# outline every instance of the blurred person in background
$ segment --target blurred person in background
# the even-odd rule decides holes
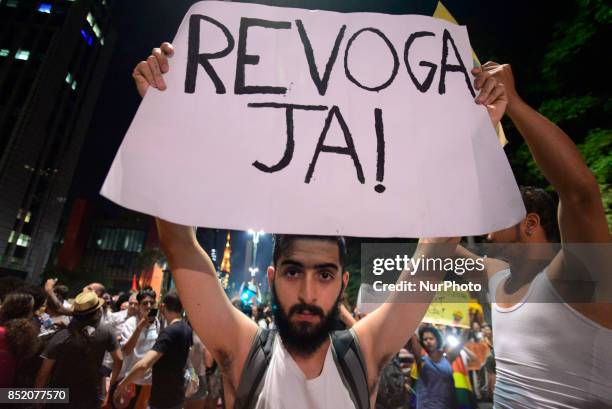
[[[78,294],[74,301],[73,319],[68,327],[59,331],[54,335],[46,346],[42,354],[43,361],[37,376],[35,386],[39,388],[69,388],[70,403],[52,404],[46,404],[47,408],[60,408],[97,409],[101,407],[102,403],[101,377],[100,370],[105,351],[111,353],[114,363],[111,378],[111,383],[116,382],[121,367],[122,357],[117,341],[111,329],[101,322],[102,310],[104,301],[93,292],[89,291]]]
[[[424,325],[419,328],[418,335],[411,338],[410,345],[415,358],[418,376],[418,380],[416,384],[416,397],[417,409],[444,409],[455,408],[456,404],[453,371],[451,363],[457,356],[447,356],[443,351],[444,343],[442,333],[435,327],[428,325]],[[424,350],[427,354],[422,354]]]
[[[160,306],[160,310],[167,324],[160,333],[151,349],[145,353],[143,357],[136,362],[119,384],[114,395],[120,399],[121,395],[125,395],[130,385],[137,379],[142,379],[146,372],[152,372],[151,393],[149,403],[149,409],[173,409],[183,407],[185,396],[185,371],[188,361],[190,348],[192,344],[193,335],[192,330],[182,317],[183,307],[176,291],[171,290],[164,297]]]
[[[137,293],[136,298],[138,305],[138,314],[129,318],[121,325],[120,336],[120,344],[123,352],[124,360],[120,375],[121,381],[131,371],[135,364],[143,358],[154,346],[160,331],[160,324],[156,314],[150,315],[155,306],[157,294],[151,287],[145,287]],[[121,388],[126,392],[118,401],[127,402],[126,406],[121,407],[134,408],[138,403],[138,407],[148,404],[151,391],[152,375],[150,370],[132,377],[131,382],[127,388]],[[115,385],[111,385],[109,395],[111,404],[115,406]]]
[[[0,387],[15,387],[20,383],[17,378],[17,375],[24,363],[35,354],[39,352],[40,343],[38,337],[38,329],[31,319],[33,314],[34,299],[31,295],[20,293],[10,293],[4,297],[3,303],[0,306]]]

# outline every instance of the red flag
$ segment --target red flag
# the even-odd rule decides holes
[[[137,282],[136,280],[136,276],[135,274],[133,275],[132,286],[131,291],[133,292],[137,292],[138,290]]]

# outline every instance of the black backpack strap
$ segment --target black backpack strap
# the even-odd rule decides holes
[[[250,409],[254,408],[258,397],[261,392],[264,377],[270,362],[277,333],[275,331],[259,328],[258,330],[246,360],[237,391],[235,400],[234,409]]]
[[[332,348],[333,356],[343,382],[349,393],[353,402],[357,409],[370,409],[370,401],[369,390],[367,380],[367,371],[365,361],[356,334],[351,328],[347,330],[337,331],[331,332]]]

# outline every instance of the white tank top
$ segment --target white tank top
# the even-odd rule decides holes
[[[591,408],[596,409],[612,408],[612,331],[586,318],[564,302],[551,283],[545,269],[535,277],[522,301],[510,308],[503,308],[493,303],[492,313],[494,345],[497,373],[494,398],[494,409]],[[490,294],[494,296],[499,285],[511,273],[508,269],[495,274],[489,281]]]
[[[347,390],[342,381],[332,355],[331,345],[328,349],[321,374],[316,378],[308,380],[291,356],[283,346],[279,336],[274,340],[273,353],[265,376],[262,390],[255,407],[257,409],[356,409]]]

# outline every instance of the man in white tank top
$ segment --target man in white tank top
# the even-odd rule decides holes
[[[355,407],[334,363],[330,346],[330,332],[338,310],[339,302],[348,283],[349,275],[344,264],[346,250],[343,237],[336,237],[283,235],[276,237],[273,264],[267,271],[270,287],[274,291],[276,324],[278,331],[270,363],[267,368],[261,393],[256,398],[256,409],[351,409]],[[258,331],[258,325],[231,305],[218,280],[214,266],[209,257],[197,242],[194,229],[157,219],[161,244],[167,256],[177,288],[194,329],[222,369],[226,409],[234,408],[244,368]],[[370,408],[374,407],[377,385],[381,369],[406,343],[422,319],[434,293],[428,300],[424,297],[422,303],[408,303],[392,299],[358,322],[352,329],[365,369]],[[170,43],[164,43],[135,68],[133,75],[140,95],[144,96],[150,84],[159,90],[166,90],[162,74],[169,71],[169,57],[174,51]],[[486,106],[493,124],[497,124],[503,115],[507,103],[504,91],[491,74],[480,70],[474,70],[474,87],[480,91],[475,103]],[[459,239],[428,239],[426,243],[451,243],[446,248],[450,257]],[[432,246],[425,245],[418,248],[414,256],[437,257],[442,254],[432,252]],[[411,272],[405,271],[399,280],[404,280]],[[442,279],[440,274],[433,279]]]
[[[486,261],[490,293],[493,298],[492,317],[497,374],[493,406],[498,409],[575,408],[612,409],[612,273],[610,269],[610,236],[598,184],[571,139],[560,129],[526,104],[517,93],[510,65],[487,63],[484,68],[495,75],[504,86],[508,95],[508,114],[525,140],[538,166],[560,197],[557,211],[554,200],[543,189],[529,188],[520,189],[528,212],[523,221],[516,226],[489,234],[489,241],[501,249],[509,264],[493,259]],[[459,247],[459,254],[473,256],[468,251]]]

